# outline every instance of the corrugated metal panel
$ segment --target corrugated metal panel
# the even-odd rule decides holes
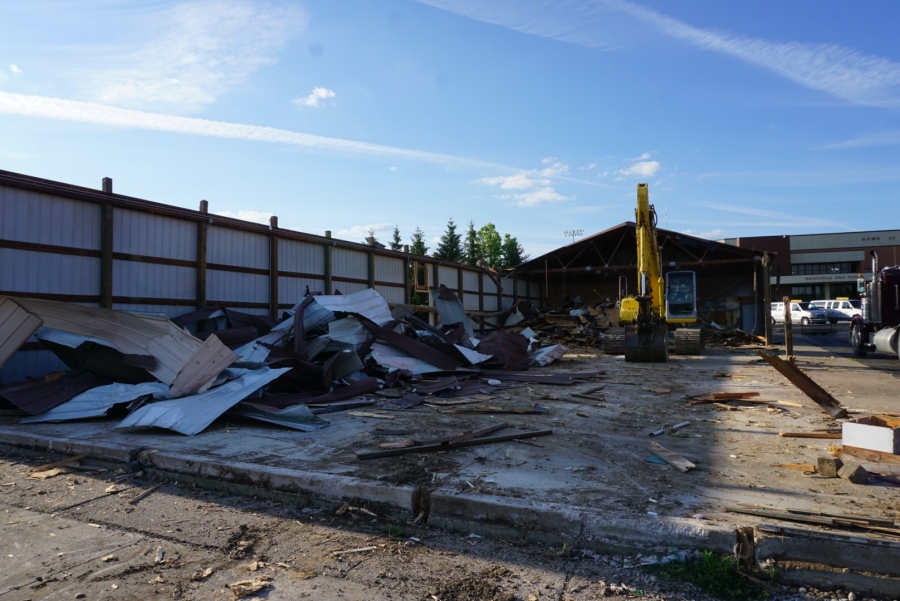
[[[278,262],[279,270],[324,275],[324,247],[318,244],[284,239],[278,239]]]
[[[184,314],[194,311],[198,308],[194,305],[165,305],[145,304],[113,303],[112,308],[116,310],[132,312],[142,314],[163,315],[169,318],[177,317]]]
[[[364,284],[352,282],[333,281],[333,289],[338,290],[344,295],[353,293],[368,289],[368,285]]]
[[[540,298],[540,294],[541,288],[540,283],[536,282],[529,282],[529,294],[532,299],[539,300]]]
[[[210,226],[208,232],[207,262],[212,263],[267,269],[269,268],[269,237],[267,236],[218,226]]]
[[[310,292],[324,292],[324,280],[319,280],[303,278],[298,278],[283,276],[279,276],[279,303],[289,303],[293,305],[301,301],[306,291],[308,285]]]
[[[445,285],[449,288],[455,291],[458,287],[458,273],[456,268],[444,266],[439,266],[439,283]]]
[[[100,295],[100,258],[56,254],[8,249],[0,249],[0,290],[22,292],[79,295]]]
[[[471,311],[475,311],[479,310],[479,302],[477,293],[466,293],[463,298],[463,304],[466,310]]]
[[[407,272],[405,259],[400,259],[375,255],[375,277],[376,281],[390,282],[402,284],[408,276]]]
[[[68,371],[68,367],[51,352],[46,350],[37,350],[33,351],[20,351],[12,355],[0,370],[0,384],[6,384],[20,381],[30,376],[41,376],[58,371]]]
[[[211,301],[252,302],[269,302],[269,280],[268,276],[216,270],[207,270],[207,298]]]
[[[332,255],[333,263],[332,272],[333,276],[345,277],[366,280],[368,279],[368,254],[364,252],[360,252],[341,248],[335,248]]]
[[[196,272],[194,268],[137,262],[113,260],[113,295],[147,298],[196,299]]]
[[[487,274],[482,274],[483,286],[483,292],[486,296],[488,295],[495,296],[497,292],[497,287],[491,279]]]
[[[195,222],[117,208],[113,212],[113,250],[117,252],[194,261],[197,253],[197,226]]]
[[[493,295],[488,296],[487,294],[484,299],[484,311],[489,312],[497,310],[497,296]]]
[[[409,302],[405,298],[405,293],[403,288],[384,286],[380,286],[376,285],[375,288],[388,303],[405,304]]]
[[[464,288],[466,292],[473,292],[477,293],[478,289],[478,282],[479,274],[476,272],[468,271],[464,271]]]
[[[0,239],[4,239],[87,249],[100,250],[100,206],[96,204],[66,199],[44,194],[4,187],[0,187]]]

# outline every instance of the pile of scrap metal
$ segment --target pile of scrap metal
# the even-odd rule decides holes
[[[501,318],[504,330],[519,333],[543,345],[562,344],[569,346],[600,347],[604,332],[612,327],[619,327],[619,310],[615,302],[606,301],[589,304],[582,303],[581,297],[575,297],[556,309],[541,314],[530,303],[522,302],[514,304]]]
[[[161,427],[188,435],[198,434],[222,415],[246,417],[310,432],[328,424],[319,414],[377,403],[386,408],[406,408],[419,404],[429,395],[448,397],[491,392],[526,382],[569,385],[591,375],[528,372],[529,365],[546,365],[567,352],[561,344],[545,346],[520,334],[498,330],[478,341],[457,295],[443,287],[432,294],[442,323],[436,327],[416,316],[408,305],[392,309],[373,288],[349,295],[308,295],[280,320],[213,307],[171,319],[45,300],[0,296],[0,367],[24,344],[51,350],[71,370],[0,387],[0,409],[15,409],[26,415],[19,424],[102,417],[119,417],[118,429]]]

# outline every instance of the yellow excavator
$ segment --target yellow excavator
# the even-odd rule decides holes
[[[637,184],[636,228],[637,250],[637,294],[623,298],[620,303],[620,323],[629,325],[607,331],[603,340],[603,349],[608,354],[624,354],[627,362],[668,362],[668,331],[670,325],[688,326],[697,324],[697,291],[696,274],[691,271],[671,271],[663,277],[656,229],[657,219],[654,206],[650,204],[647,184]],[[703,337],[699,327],[679,327],[674,334],[674,349],[676,354],[700,355],[703,348]]]

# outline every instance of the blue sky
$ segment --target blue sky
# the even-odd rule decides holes
[[[361,241],[370,227],[385,242],[396,223],[406,240],[417,225],[436,240],[451,216],[458,225],[491,223],[519,238],[533,257],[568,242],[562,232],[582,228],[587,235],[633,218],[636,182],[647,182],[664,227],[711,238],[893,228],[900,220],[896,191],[900,173],[900,48],[896,32],[900,8],[895,2],[681,2],[606,0],[466,0],[292,1],[33,0],[0,3],[0,168],[96,188],[104,176],[114,177],[116,192],[192,208],[208,198],[211,211],[263,222],[274,213],[283,227]]]

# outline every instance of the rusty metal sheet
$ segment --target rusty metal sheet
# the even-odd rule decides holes
[[[64,376],[51,381],[25,382],[14,383],[0,388],[0,396],[22,410],[33,415],[41,414],[70,400],[76,396],[90,389],[109,383],[109,381],[98,377],[92,374],[78,374],[80,375]]]

